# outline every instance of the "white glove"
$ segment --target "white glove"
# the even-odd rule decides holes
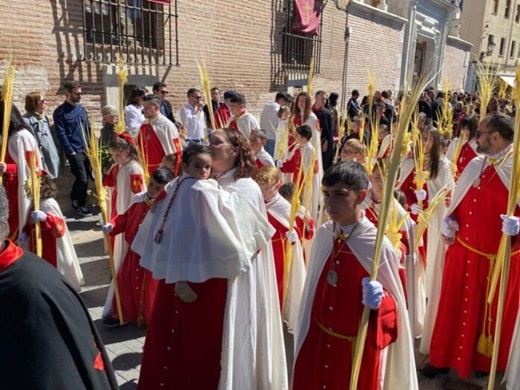
[[[28,236],[25,232],[21,232],[18,238],[18,242],[19,246],[21,244],[27,243],[29,241],[29,237]]]
[[[503,221],[502,228],[502,232],[507,235],[509,236],[513,236],[518,234],[520,230],[520,218],[515,216],[510,216],[503,214],[499,215]]]
[[[424,201],[426,199],[427,195],[426,191],[422,189],[418,190],[416,190],[414,191],[418,201]]]
[[[36,210],[32,212],[31,213],[31,218],[33,221],[39,221],[43,222],[46,220],[47,216],[48,215],[44,212],[40,210]]]
[[[277,168],[281,168],[283,165],[283,161],[281,160],[276,160],[276,162],[275,163]]]
[[[383,295],[383,289],[382,284],[376,281],[372,281],[367,277],[362,279],[363,296],[362,301],[363,305],[367,306],[373,310],[377,310],[380,306]]]
[[[455,237],[456,233],[459,229],[460,227],[458,223],[455,219],[448,217],[447,217],[442,220],[441,227],[441,233],[446,237],[451,238]]]
[[[104,225],[102,225],[101,229],[104,234],[106,234],[110,233],[113,229],[113,225],[112,223],[108,223]]]
[[[422,207],[416,203],[415,203],[410,206],[410,210],[412,214],[417,215],[421,212],[423,211]]]
[[[286,236],[288,241],[293,244],[297,242],[299,238],[297,232],[293,230],[292,232],[288,231],[286,232]]]

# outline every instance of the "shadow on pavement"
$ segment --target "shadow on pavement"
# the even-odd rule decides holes
[[[119,355],[112,360],[112,364],[115,370],[127,370],[130,368],[136,368],[141,364],[143,352],[130,352]]]
[[[136,339],[145,336],[146,328],[140,328],[133,324],[128,324],[111,328],[107,328],[103,323],[101,319],[96,319],[94,323],[100,334],[104,344],[108,345]]]

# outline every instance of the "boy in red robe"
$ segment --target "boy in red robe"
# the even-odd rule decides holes
[[[149,323],[158,281],[154,280],[150,272],[140,266],[140,256],[131,249],[129,249],[119,269],[117,276],[124,322],[135,322],[140,326]],[[134,196],[129,207],[125,213],[117,215],[107,224],[102,226],[102,232],[113,237],[124,232],[126,242],[131,246],[140,225],[144,219],[154,200],[163,190],[166,184],[174,179],[172,171],[166,168],[158,168],[150,177],[147,190]],[[114,310],[113,319],[103,321],[107,326],[119,324],[115,300],[113,304]]]
[[[331,220],[319,228],[313,246],[296,331],[296,355],[293,376],[293,389],[344,389],[349,387],[356,339],[364,304],[371,309],[369,325],[358,384],[359,389],[378,390],[383,380],[387,389],[418,389],[409,324],[407,320],[405,301],[397,270],[398,258],[390,243],[384,238],[377,281],[372,281],[368,278],[372,265],[372,260],[377,229],[362,213],[360,207],[367,194],[368,174],[363,166],[355,162],[348,161],[338,163],[327,170],[322,181],[324,187],[325,207]],[[386,364],[383,368],[382,350],[388,347]]]

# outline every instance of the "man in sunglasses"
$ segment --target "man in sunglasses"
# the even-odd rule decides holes
[[[87,197],[88,179],[91,175],[91,167],[90,162],[85,152],[85,142],[88,142],[90,129],[90,124],[85,107],[80,104],[82,93],[81,85],[76,81],[66,81],[63,86],[65,93],[65,102],[58,107],[54,112],[53,117],[57,136],[60,142],[70,164],[72,174],[74,175],[75,179],[70,196],[72,201],[72,208],[79,214],[83,216],[92,216],[91,212],[86,206]]]
[[[160,111],[162,115],[169,119],[174,125],[176,121],[173,112],[172,106],[170,102],[166,98],[169,93],[167,86],[164,82],[156,82],[153,86],[152,90],[153,94],[157,96],[161,103]]]
[[[511,236],[512,246],[511,253],[512,259],[505,299],[497,371],[504,371],[507,363],[515,321],[519,308],[520,278],[518,235],[520,229],[518,207],[514,215],[507,215],[513,155],[514,122],[510,117],[501,113],[494,113],[487,116],[480,122],[476,136],[478,147],[477,151],[484,154],[474,158],[463,171],[453,194],[450,208],[441,226],[445,243],[449,245],[445,258],[439,304],[430,347],[430,363],[421,370],[424,376],[431,377],[448,372],[449,368],[455,369],[460,377],[468,378],[474,370],[477,376],[484,376],[489,373],[495,338],[496,308],[498,297],[496,293],[491,305],[487,301],[490,290],[490,280],[497,265],[497,256],[502,235]]]
[[[186,147],[194,143],[201,144],[204,142],[206,124],[203,109],[202,95],[200,90],[192,88],[187,91],[187,96],[188,102],[180,109],[180,117],[183,125],[187,132]]]

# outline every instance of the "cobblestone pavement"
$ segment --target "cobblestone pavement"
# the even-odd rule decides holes
[[[101,317],[110,279],[110,273],[107,258],[104,254],[104,248],[99,223],[99,216],[77,219],[74,213],[63,207],[67,218],[67,222],[83,272],[86,283],[82,290],[81,294],[102,337],[109,356],[115,369],[118,382],[123,390],[136,389],[144,343],[145,330],[129,323],[122,327],[108,329],[102,324]],[[471,378],[471,382],[460,382],[454,373],[447,376],[442,376],[433,380],[428,380],[419,374],[420,390],[448,389],[453,390],[461,390],[486,389],[487,379]],[[426,363],[426,356],[420,354],[416,349],[416,360],[418,367]],[[496,385],[494,389],[505,389],[505,387]],[[500,383],[501,375],[496,380]]]

